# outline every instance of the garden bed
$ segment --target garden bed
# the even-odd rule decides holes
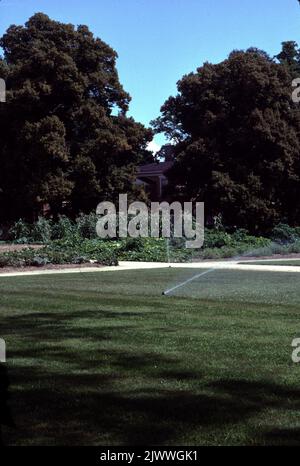
[[[25,249],[31,248],[37,250],[41,249],[43,246],[44,245],[26,244],[12,244],[6,243],[8,244],[3,243],[5,244],[0,244],[0,253],[6,252],[10,252],[21,251]]]
[[[49,264],[45,266],[34,266],[14,267],[12,266],[8,267],[4,267],[0,268],[0,276],[2,274],[24,272],[36,271],[57,270],[67,270],[83,268],[103,268],[105,265],[94,263],[87,262],[89,263],[77,264]]]

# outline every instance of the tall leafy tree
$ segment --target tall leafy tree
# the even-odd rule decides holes
[[[23,26],[11,26],[0,40],[4,55],[0,62],[0,72],[6,79],[8,92],[7,103],[0,108],[0,218],[4,219],[37,214],[43,204],[50,204],[52,212],[56,214],[62,211],[63,205],[67,205],[72,212],[92,210],[102,198],[114,199],[119,192],[133,192],[136,167],[145,157],[149,157],[146,147],[152,136],[152,132],[125,115],[131,98],[120,83],[116,67],[117,53],[100,39],[94,37],[86,26],[75,26],[54,21],[44,14],[38,12]]]
[[[276,57],[280,63],[287,67],[289,71],[293,78],[300,77],[300,53],[298,45],[295,41],[288,41],[282,43],[282,49],[280,53]]]
[[[175,164],[170,176],[174,194],[184,200],[205,201],[207,216],[221,213],[226,225],[245,227],[252,231],[266,231],[279,221],[300,222],[300,210],[295,200],[300,197],[300,128],[298,115],[291,98],[292,89],[291,84],[292,78],[287,67],[274,62],[263,52],[256,49],[250,49],[246,51],[234,51],[227,60],[215,65],[206,63],[194,73],[184,76],[178,84],[178,95],[168,99],[161,109],[161,116],[153,123],[156,131],[163,132],[176,143],[175,152]]]

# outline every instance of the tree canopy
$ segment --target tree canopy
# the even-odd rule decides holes
[[[133,183],[137,164],[150,155],[145,146],[152,138],[152,132],[126,115],[131,98],[120,83],[116,67],[117,53],[100,39],[94,37],[87,26],[75,26],[54,21],[44,14],[38,12],[23,26],[12,25],[0,40],[5,55],[0,59],[0,75],[7,80],[7,103],[0,106],[0,203],[1,209],[0,218],[9,219],[37,214],[43,204],[50,204],[53,214],[61,212],[64,205],[74,212],[91,210],[103,197],[112,199],[120,192],[131,192],[135,189]]]
[[[287,67],[289,71],[293,78],[300,77],[300,51],[298,45],[295,41],[288,41],[282,43],[282,49],[280,53],[276,57],[279,62],[283,65]]]
[[[183,200],[196,200],[205,202],[207,216],[222,214],[224,221],[227,225],[245,227],[252,231],[264,231],[280,221],[286,221],[292,224],[300,221],[300,210],[295,200],[300,197],[300,132],[299,115],[291,99],[292,89],[291,85],[292,77],[289,68],[281,63],[275,63],[266,53],[256,49],[245,51],[235,51],[224,61],[218,64],[206,63],[195,72],[185,76],[178,82],[178,95],[168,99],[161,109],[161,116],[153,123],[156,131],[165,133],[175,144],[175,165],[170,173],[171,183],[174,193]],[[286,61],[295,58],[293,45],[285,47],[279,60]]]

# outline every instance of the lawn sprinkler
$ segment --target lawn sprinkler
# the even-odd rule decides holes
[[[212,268],[210,269],[195,275],[192,277],[184,281],[169,289],[162,292],[163,297],[164,296],[168,296],[171,293],[177,289],[182,287],[186,285],[191,282],[195,281],[197,279],[210,273],[215,271],[216,269],[214,268]]]

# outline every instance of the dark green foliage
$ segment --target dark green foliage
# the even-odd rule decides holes
[[[10,239],[15,242],[17,243],[26,244],[30,242],[31,242],[31,236],[32,226],[20,218],[9,230],[8,234]]]
[[[89,212],[103,199],[114,199],[119,192],[133,193],[136,167],[144,158],[148,159],[150,154],[145,148],[153,133],[126,116],[130,98],[120,84],[116,67],[117,54],[105,43],[93,35],[86,26],[74,26],[53,21],[46,15],[38,12],[23,26],[11,26],[0,40],[4,53],[4,58],[0,60],[0,72],[7,82],[7,104],[0,107],[0,165],[0,220],[13,220],[22,217],[32,220],[38,216],[43,205],[49,204],[53,215],[68,211],[75,215],[80,211]]]
[[[30,224],[20,218],[9,230],[8,239],[16,243],[26,244],[29,243],[41,243],[46,244],[53,240],[64,239],[68,239],[72,240],[78,238],[97,238],[96,231],[97,216],[93,213],[88,214],[81,214],[73,221],[69,218],[65,216],[58,216],[57,222],[43,217],[39,217],[37,222]]]
[[[284,224],[279,224],[273,229],[271,237],[274,241],[279,242],[283,244],[288,243],[292,243],[298,240],[300,240],[300,229],[299,227],[293,228],[288,225]]]
[[[300,222],[300,209],[295,201],[300,195],[300,124],[297,109],[291,98],[292,90],[292,77],[289,68],[270,59],[265,53],[255,49],[250,49],[246,52],[240,51],[232,52],[228,59],[217,65],[206,63],[194,73],[185,76],[178,84],[178,96],[169,98],[162,108],[162,115],[154,123],[156,130],[164,133],[178,143],[175,148],[176,162],[170,174],[173,195],[184,200],[205,201],[207,217],[213,217],[221,213],[226,226],[246,228],[253,233],[261,233],[270,232],[272,226],[284,220],[292,225]]]
[[[239,229],[229,232],[220,226],[213,229],[205,229],[205,239],[203,248],[199,250],[191,250],[186,248],[185,239],[170,238],[168,247],[166,238],[141,238],[109,239],[103,240],[96,237],[95,228],[97,217],[92,213],[88,215],[80,215],[74,222],[63,216],[54,222],[40,218],[35,224],[30,225],[20,219],[11,229],[11,239],[16,243],[42,243],[46,246],[38,251],[31,249],[15,253],[5,253],[0,256],[2,266],[11,265],[16,266],[75,263],[75,264],[86,263],[92,260],[109,265],[114,265],[119,260],[125,261],[182,262],[187,262],[192,260],[213,259],[236,258],[244,256],[270,256],[274,254],[285,254],[300,253],[300,227],[293,228],[284,224],[277,225],[272,231],[271,239],[261,236],[251,236],[246,229]],[[41,262],[45,260],[45,264]]]
[[[293,78],[300,77],[300,51],[298,45],[295,41],[288,41],[282,43],[282,49],[280,53],[276,57],[280,63],[287,67],[289,71]]]
[[[97,237],[96,228],[97,220],[97,216],[94,212],[86,215],[81,214],[76,220],[76,225],[78,233],[81,237],[86,238],[92,239]]]
[[[44,266],[50,264],[58,265],[69,264],[84,264],[91,262],[104,265],[118,265],[118,260],[114,249],[106,247],[100,242],[97,244],[87,244],[83,241],[70,244],[54,242],[38,250],[31,248],[24,249],[20,251],[8,252],[0,254],[0,268],[12,266],[13,267]]]
[[[52,222],[48,220],[43,217],[39,217],[38,221],[33,225],[32,230],[32,238],[33,242],[38,243],[43,243],[43,244],[47,243],[51,240],[52,234]]]
[[[131,238],[112,240],[104,240],[97,238],[90,238],[90,230],[87,230],[87,237],[82,236],[83,231],[77,230],[81,222],[68,223],[66,218],[61,218],[59,224],[68,226],[66,235],[58,240],[47,241],[45,247],[37,251],[31,248],[16,252],[4,253],[0,255],[2,267],[7,265],[20,266],[55,264],[78,264],[93,261],[108,265],[115,265],[119,260],[126,261],[167,262],[187,262],[193,259],[199,260],[204,259],[219,259],[246,255],[251,251],[258,255],[267,255],[266,248],[271,247],[271,241],[265,238],[251,236],[244,231],[240,231],[230,234],[223,231],[206,230],[204,248],[199,250],[186,249],[184,239],[170,239],[168,247],[166,238]],[[81,216],[80,220],[83,225],[90,220],[92,216]],[[57,225],[52,225],[52,231],[57,232]],[[274,253],[269,249],[269,255]],[[33,231],[37,228],[33,225]],[[16,242],[24,241],[22,239]]]
[[[205,229],[205,235],[204,248],[220,248],[225,246],[230,247],[236,247],[241,244],[256,248],[267,246],[270,244],[270,240],[266,238],[262,237],[257,237],[249,235],[247,231],[242,229],[238,230],[231,234],[224,231],[218,231],[209,229]]]
[[[75,224],[68,217],[64,216],[59,216],[58,221],[53,224],[52,229],[52,235],[51,239],[55,240],[73,236],[77,233],[77,229]]]

